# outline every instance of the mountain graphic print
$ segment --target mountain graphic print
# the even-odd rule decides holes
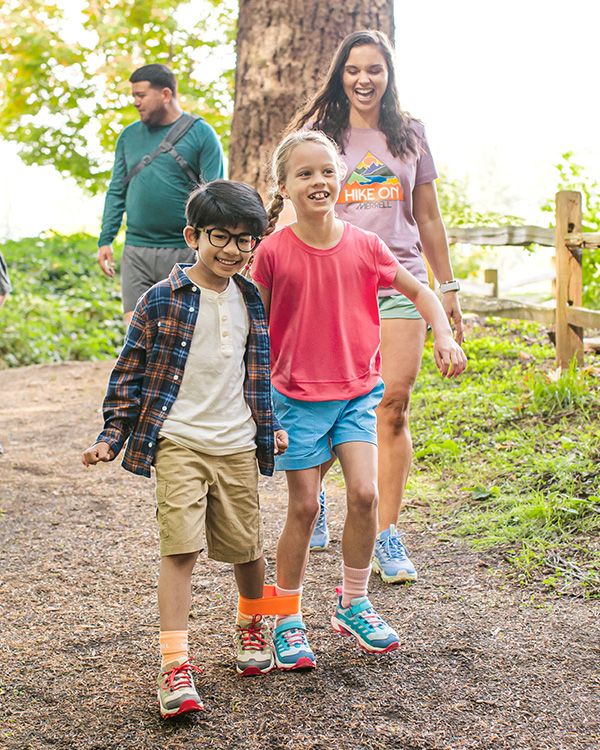
[[[367,203],[383,201],[404,201],[404,196],[401,184],[395,174],[379,159],[369,151],[352,173],[341,190],[337,203],[341,204],[354,203]]]

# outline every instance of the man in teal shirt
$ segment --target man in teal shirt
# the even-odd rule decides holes
[[[177,100],[176,80],[169,68],[160,64],[150,64],[136,70],[130,78],[133,100],[141,121],[128,125],[118,137],[112,177],[106,197],[98,246],[98,264],[107,276],[114,276],[112,244],[126,214],[126,230],[125,245],[121,262],[121,288],[125,321],[129,324],[137,299],[153,284],[167,277],[175,263],[196,262],[195,253],[187,247],[182,234],[185,223],[185,202],[194,185],[188,173],[169,152],[161,153],[127,182],[126,177],[139,162],[157,148],[167,133],[183,115]],[[174,146],[177,153],[198,177],[198,183],[223,178],[223,152],[215,130],[199,117]]]

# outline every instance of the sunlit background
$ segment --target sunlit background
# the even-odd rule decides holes
[[[397,64],[402,107],[424,121],[438,167],[450,178],[464,181],[469,199],[478,209],[508,212],[522,217],[528,223],[548,222],[540,213],[540,205],[553,196],[556,179],[554,167],[563,152],[573,150],[575,159],[592,175],[600,175],[600,148],[598,136],[600,106],[596,85],[597,57],[595,36],[600,22],[600,5],[590,0],[573,0],[567,5],[556,0],[505,0],[501,3],[487,3],[474,0],[419,0],[418,4],[397,0],[395,9]],[[104,198],[86,196],[71,179],[62,178],[51,167],[26,167],[19,161],[16,145],[0,142],[0,158],[5,178],[0,186],[0,238],[19,238],[52,229],[66,234],[81,230],[96,234]],[[73,35],[78,33],[78,10],[82,0],[58,0],[67,9]]]

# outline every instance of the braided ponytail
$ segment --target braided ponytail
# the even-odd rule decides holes
[[[277,190],[273,193],[273,197],[267,209],[268,223],[267,228],[265,232],[265,236],[269,235],[275,230],[278,219],[284,207],[284,199],[280,192]]]

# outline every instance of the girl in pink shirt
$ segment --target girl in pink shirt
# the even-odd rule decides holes
[[[448,320],[435,294],[406,271],[377,235],[346,223],[334,215],[344,170],[335,144],[319,131],[302,131],[289,134],[278,147],[273,158],[273,176],[277,189],[269,213],[272,227],[288,198],[296,211],[296,222],[264,239],[257,253],[252,271],[269,317],[274,408],[278,418],[289,434],[289,451],[277,461],[276,468],[286,471],[289,499],[286,522],[277,547],[277,586],[280,594],[301,593],[312,529],[318,516],[321,466],[331,460],[332,452],[340,461],[347,489],[347,513],[342,540],[343,578],[332,620],[333,629],[354,636],[363,650],[383,653],[398,648],[398,636],[373,608],[366,594],[377,527],[377,450],[375,410],[384,393],[380,374],[378,288],[390,286],[410,298],[434,330],[436,362],[443,376],[454,377],[466,367],[466,356],[454,340]],[[306,629],[300,612],[277,620],[274,637],[277,666],[281,669],[313,668],[316,662],[306,636]]]

